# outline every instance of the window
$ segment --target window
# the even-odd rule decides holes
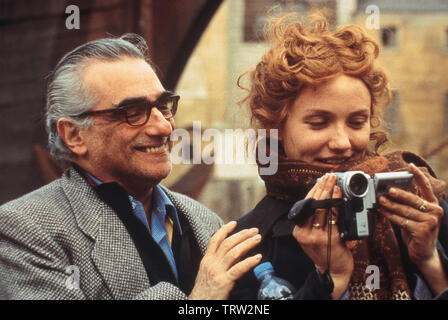
[[[397,28],[394,26],[386,26],[388,27],[381,28],[381,40],[384,47],[389,48],[393,48],[397,46],[398,45],[397,36]]]
[[[386,124],[386,127],[391,136],[395,136],[401,133],[401,124],[400,105],[400,101],[399,94],[397,90],[392,90],[392,98],[391,102],[384,112],[384,120]]]

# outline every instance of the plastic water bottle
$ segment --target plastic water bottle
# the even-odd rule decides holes
[[[292,300],[295,292],[295,288],[287,281],[276,276],[275,276],[273,267],[270,262],[265,262],[254,268],[254,272],[255,276],[261,283],[257,296],[258,300]]]

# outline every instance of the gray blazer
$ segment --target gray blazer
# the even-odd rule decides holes
[[[149,281],[145,269],[134,244],[126,228],[110,206],[100,199],[88,182],[75,169],[68,169],[61,178],[33,192],[0,207],[0,299],[187,299],[186,294],[172,284],[163,281],[153,286]],[[204,255],[210,238],[222,224],[222,220],[206,207],[186,196],[164,189],[180,215],[184,215],[190,224],[201,251]],[[68,272],[69,265],[79,269],[79,289],[70,284],[75,275]]]

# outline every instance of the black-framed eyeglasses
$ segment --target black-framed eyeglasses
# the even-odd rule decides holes
[[[153,108],[157,108],[167,120],[173,118],[177,111],[178,102],[181,97],[169,91],[165,91],[154,103],[149,102],[146,98],[133,98],[124,100],[115,108],[93,111],[88,111],[74,116],[72,116],[78,118],[99,115],[107,115],[113,121],[125,121],[132,126],[141,126],[147,123]]]

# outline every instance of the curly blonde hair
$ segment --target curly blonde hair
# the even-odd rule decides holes
[[[238,80],[238,86],[248,92],[246,98],[242,100],[241,104],[248,103],[251,113],[251,122],[252,126],[265,129],[278,128],[287,116],[288,108],[300,93],[302,88],[309,85],[317,85],[338,75],[343,74],[361,79],[366,84],[371,96],[371,117],[370,124],[372,129],[370,140],[376,141],[374,152],[378,153],[378,147],[388,140],[386,133],[379,128],[382,121],[382,110],[390,103],[391,93],[385,73],[374,65],[379,53],[379,47],[375,40],[368,36],[364,30],[355,25],[348,25],[340,27],[334,31],[330,30],[327,19],[319,14],[310,16],[309,22],[300,22],[295,15],[290,14],[280,18],[272,19],[267,29],[266,35],[271,45],[269,50],[265,53],[254,69],[243,73]],[[246,88],[240,84],[245,75],[249,75],[250,87]]]

